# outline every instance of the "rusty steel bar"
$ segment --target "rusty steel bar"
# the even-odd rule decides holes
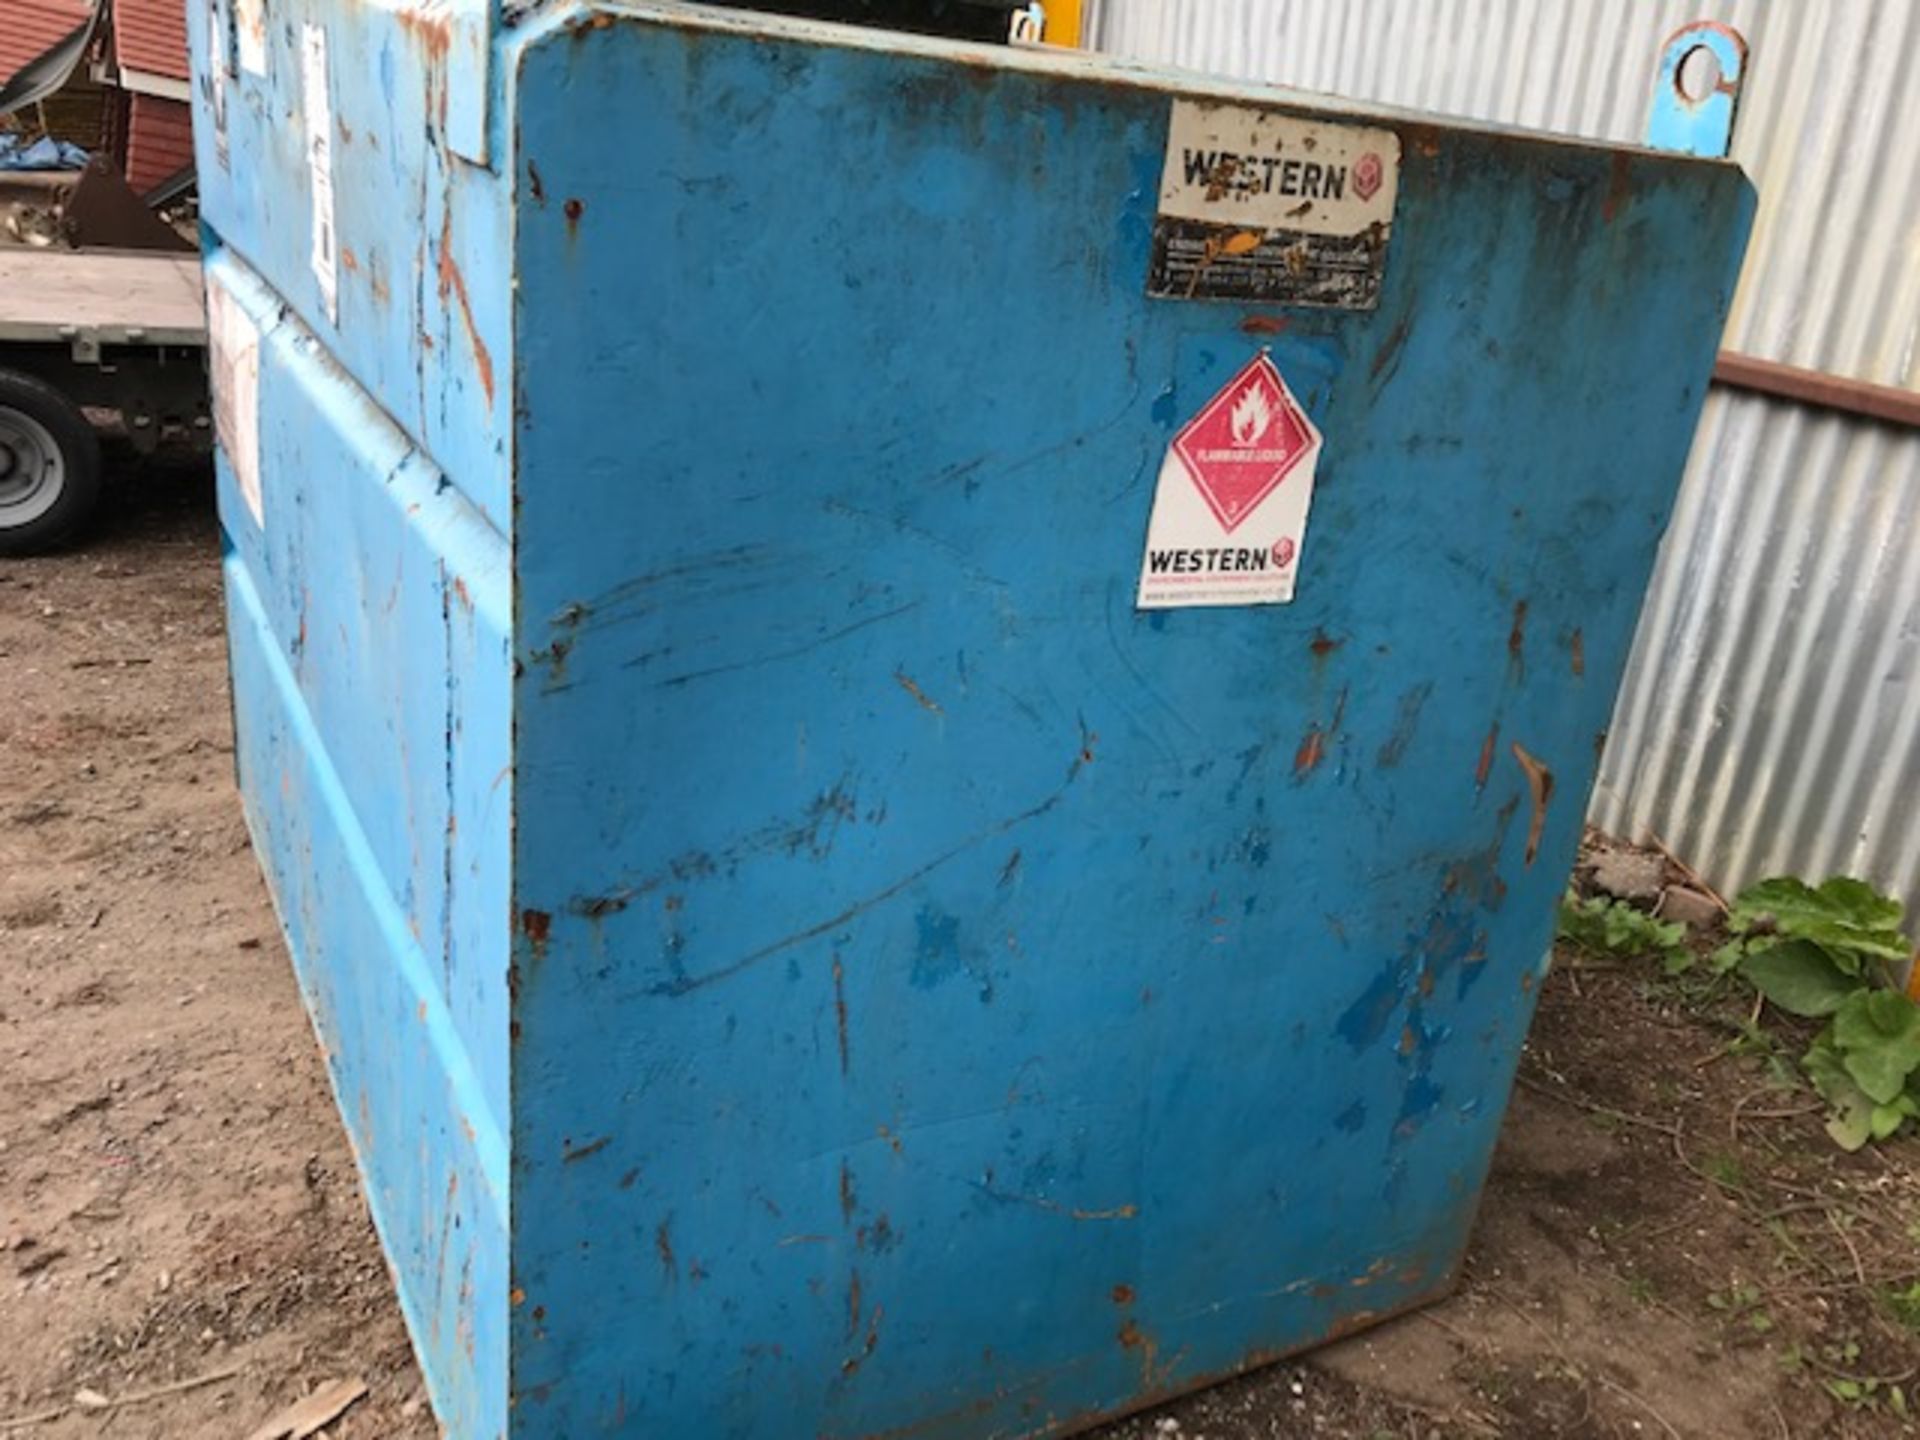
[[[1920,392],[1850,378],[1761,359],[1723,350],[1718,355],[1712,378],[1718,384],[1920,430]]]

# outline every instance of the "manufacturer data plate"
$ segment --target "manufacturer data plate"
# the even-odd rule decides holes
[[[1396,202],[1400,163],[1400,138],[1386,129],[1299,118],[1285,113],[1242,106],[1174,100],[1154,231],[1148,293],[1153,296],[1366,310],[1378,304]]]

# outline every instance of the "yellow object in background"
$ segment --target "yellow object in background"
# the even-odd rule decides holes
[[[1047,43],[1076,49],[1081,43],[1083,0],[1044,0],[1046,20],[1043,38]]]

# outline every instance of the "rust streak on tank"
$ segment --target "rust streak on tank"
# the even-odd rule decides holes
[[[522,930],[537,951],[543,949],[547,943],[551,932],[551,913],[542,910],[530,908],[523,910],[521,918]]]
[[[665,1273],[669,1279],[677,1278],[677,1262],[670,1232],[671,1219],[661,1221],[656,1230],[655,1245]]]
[[[421,42],[429,57],[444,58],[449,51],[451,36],[451,16],[441,10],[427,15],[416,9],[404,7],[396,12],[396,20],[403,31]]]
[[[1631,173],[1631,156],[1624,151],[1617,151],[1612,155],[1608,188],[1602,207],[1602,221],[1609,224],[1616,218],[1621,204],[1630,193]]]
[[[1584,638],[1582,628],[1575,628],[1571,633],[1569,641],[1569,649],[1571,672],[1575,678],[1583,677],[1585,672]]]
[[[878,1344],[878,1326],[883,1313],[883,1307],[876,1306],[872,1314],[862,1351],[859,1355],[847,1358],[842,1364],[842,1372],[846,1375],[851,1375],[856,1372],[865,1359],[873,1353]]]
[[[1517,665],[1524,665],[1525,628],[1530,603],[1524,598],[1515,603],[1512,622],[1507,642],[1510,658]]]
[[[490,353],[479,332],[473,314],[464,277],[452,255],[451,214],[450,208],[444,214],[439,250],[438,277],[439,296],[444,303],[451,295],[456,299],[474,351],[481,384],[489,406],[494,402],[494,375]]]
[[[585,207],[584,202],[576,197],[570,197],[563,203],[563,212],[567,225],[570,239],[577,238],[580,223]]]
[[[843,1159],[840,1166],[839,1185],[840,1203],[844,1219],[850,1223],[855,1212],[857,1202],[854,1181],[849,1164]]]
[[[1295,775],[1306,775],[1318,766],[1324,755],[1324,737],[1317,724],[1309,730],[1297,750],[1294,762]]]
[[[1366,1328],[1373,1324],[1380,1317],[1377,1312],[1370,1310],[1359,1310],[1335,1320],[1324,1332],[1320,1339],[1320,1343],[1329,1343]]]
[[[1312,726],[1296,751],[1294,769],[1296,777],[1304,777],[1313,771],[1324,759],[1328,742],[1340,733],[1349,689],[1343,688],[1336,700],[1332,716],[1324,729],[1317,723]]]
[[[1490,777],[1501,725],[1496,721],[1491,726],[1483,743],[1475,773],[1475,781],[1476,789],[1484,789]]]
[[[1154,1337],[1143,1329],[1130,1317],[1122,1324],[1117,1337],[1122,1348],[1139,1353],[1143,1388],[1151,1389],[1159,1383],[1158,1366],[1159,1345]]]
[[[1551,769],[1516,742],[1511,745],[1512,754],[1524,771],[1531,794],[1532,810],[1524,859],[1529,868],[1536,860],[1543,833],[1547,810],[1554,789],[1554,779]]]
[[[1256,335],[1277,335],[1283,333],[1290,323],[1288,317],[1282,316],[1256,314],[1247,316],[1242,320],[1240,328],[1244,333]]]
[[[848,1028],[848,1012],[844,984],[844,967],[837,955],[832,964],[832,976],[834,984],[840,1066],[844,1076],[850,1071],[850,1052]]]
[[[1097,1209],[1075,1208],[1068,1212],[1071,1218],[1077,1221],[1095,1221],[1132,1220],[1138,1217],[1138,1206],[1132,1202],[1108,1209]]]
[[[896,683],[924,709],[933,714],[943,714],[943,709],[939,704],[922,691],[916,682],[902,671],[896,671],[895,677]]]

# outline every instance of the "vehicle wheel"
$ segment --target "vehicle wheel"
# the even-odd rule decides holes
[[[101,466],[98,439],[84,415],[60,392],[33,377],[0,368],[0,554],[27,554],[49,549],[72,537],[91,515],[99,499]]]

